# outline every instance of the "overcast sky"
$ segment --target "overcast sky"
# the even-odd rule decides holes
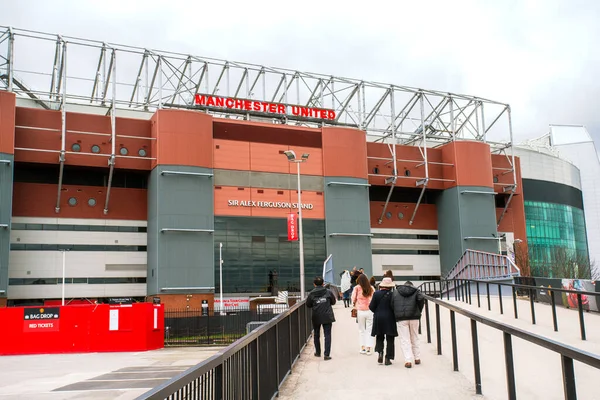
[[[145,0],[63,1],[1,0],[0,25],[145,47],[294,69],[474,95],[508,103],[512,105],[515,135],[518,141],[548,133],[548,124],[584,124],[596,140],[600,139],[600,115],[598,111],[600,58],[598,47],[600,35],[600,2],[580,0],[426,1],[341,1],[202,1],[159,1]]]

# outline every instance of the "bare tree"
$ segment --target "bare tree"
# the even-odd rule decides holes
[[[594,263],[590,261],[587,255],[582,254],[560,246],[553,251],[553,261],[550,267],[550,269],[553,278],[580,279],[598,279],[599,272]]]
[[[514,243],[515,260],[515,264],[519,267],[521,276],[531,276],[531,271],[530,260],[528,252],[527,247],[521,243]]]

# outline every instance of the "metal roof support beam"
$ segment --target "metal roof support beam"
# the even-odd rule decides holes
[[[109,173],[105,203],[105,206],[103,211],[104,215],[108,215],[108,209],[110,197],[110,193],[112,185],[116,156],[116,111],[115,107],[116,95],[116,56],[111,64],[113,69],[112,74],[112,104],[110,117],[111,119],[111,155],[108,161],[109,169]]]
[[[106,46],[107,45],[103,44],[100,54],[94,80],[94,82],[90,99],[90,104],[94,102],[97,97],[97,92],[99,89],[104,87],[105,65],[106,50]],[[134,91],[135,93],[135,86]]]
[[[256,77],[251,86],[249,90],[249,97],[250,99],[253,94],[253,90],[254,92],[255,87],[260,79],[260,77],[264,75],[265,73],[264,67],[263,69],[262,67],[258,73],[257,73]]]
[[[146,97],[144,103],[145,103],[143,108],[148,109],[151,103],[150,99],[151,99],[153,89],[157,78],[159,73],[160,65],[159,67],[159,62],[160,56],[157,57],[155,66],[151,81],[150,82],[147,88],[146,93]]]
[[[212,95],[214,95],[217,93],[219,85],[222,79],[226,72],[226,71],[229,67],[228,63],[226,62],[221,70],[221,72],[213,89]]]
[[[12,28],[8,27],[8,37],[7,60],[7,64],[8,86],[8,91],[11,92],[13,91],[14,69],[14,40],[15,36],[13,32]]]
[[[60,71],[62,63],[62,51],[63,41],[60,35],[58,35],[55,47],[55,53],[53,65],[52,77],[49,98],[50,99],[58,100],[58,96],[60,92],[61,82],[62,76],[62,72]]]
[[[424,96],[423,92],[420,97],[421,118],[423,139],[422,140],[422,147],[423,148],[419,147],[423,158],[425,169],[425,178],[416,182],[416,186],[422,185],[422,189],[419,198],[408,225],[412,226],[426,189],[428,185],[430,179],[429,174],[428,163],[428,159],[427,138],[426,129],[424,129],[425,118],[424,113]]]
[[[107,105],[110,110],[110,97],[108,92],[114,72],[107,51],[112,50],[114,58],[117,51],[127,55],[130,63],[119,62],[121,84],[132,89],[116,93],[115,108],[138,108],[150,111],[165,107],[197,109],[191,102],[197,93],[239,96],[265,102],[280,99],[292,104],[331,108],[336,112],[336,121],[319,119],[300,121],[289,118],[274,118],[273,114],[254,115],[220,107],[209,111],[220,117],[239,119],[271,119],[273,123],[298,124],[314,127],[351,121],[377,138],[390,137],[395,126],[395,139],[398,145],[414,139],[407,125],[418,124],[415,110],[408,111],[422,94],[425,102],[425,124],[431,124],[433,131],[428,130],[428,140],[445,144],[459,137],[487,141],[495,150],[498,146],[488,141],[490,128],[498,129],[499,124],[490,122],[505,118],[506,104],[477,97],[348,78],[247,63],[197,57],[192,55],[109,43],[79,38],[53,35],[0,26],[0,41],[7,43],[21,34],[28,41],[14,40],[14,50],[19,54],[37,50],[30,43],[45,49],[40,52],[40,62],[31,65],[24,73],[36,77],[36,91],[22,89],[14,78],[14,69],[9,66],[5,76],[0,77],[3,88],[8,87],[21,97],[36,95],[40,98],[49,98],[60,105],[63,74],[62,46],[68,41],[70,62],[89,69],[80,76],[89,76],[92,88],[86,89],[84,85],[70,85],[70,92],[65,94],[68,104]],[[389,116],[385,104],[391,87],[394,93],[395,109]],[[12,44],[5,52],[7,64],[14,62]],[[474,108],[478,108],[467,122],[461,124]],[[91,49],[92,53],[93,65],[88,64]],[[508,137],[508,130],[503,122],[502,129]],[[262,91],[256,91],[256,85],[262,85]],[[207,79],[212,75],[220,80]],[[300,79],[307,89],[301,88]],[[452,112],[448,115],[448,103]],[[462,124],[459,134],[456,128]],[[226,79],[227,91],[223,88]]]
[[[468,122],[474,130],[478,129],[471,123],[470,118],[476,113],[477,109],[477,105],[475,105],[475,106],[468,116],[464,114],[463,109],[460,109],[459,114],[461,114],[465,117],[465,121],[461,124],[457,130],[457,132],[460,132]],[[467,106],[466,105],[465,110]]]
[[[318,91],[322,84],[322,79],[319,79],[316,85],[312,91],[310,96],[306,104],[307,107],[310,107],[314,102],[316,98]]]
[[[108,74],[104,83],[104,86],[102,96],[101,104],[104,106],[106,101],[107,91],[108,93],[108,86],[112,78],[114,80],[113,72],[115,72],[114,70],[114,66],[116,54],[116,50],[112,47],[112,51],[108,69]]]
[[[364,123],[365,128],[369,126],[374,118],[377,112],[381,107],[387,98],[390,93],[390,89],[389,89],[384,92],[384,93],[373,109],[369,113],[366,118],[365,125]]]
[[[62,46],[61,77],[62,86],[61,109],[61,150],[59,156],[59,178],[57,196],[57,200],[55,209],[55,213],[60,213],[60,203],[62,188],[66,148],[66,93],[67,73],[66,75],[67,68],[66,64],[67,54],[67,47],[65,42]]]
[[[337,115],[335,121],[338,122],[342,114],[345,112],[349,105],[351,101],[358,92],[359,94],[359,85],[356,85],[350,94],[346,99],[342,107],[337,113]]]
[[[185,74],[189,67],[191,70],[191,56],[188,56],[183,66],[183,68],[180,72],[180,76],[177,80],[177,85],[175,89],[175,91],[172,97],[171,103],[175,103],[175,101],[177,97],[177,95],[182,95],[178,92],[180,92],[181,88],[186,86],[184,82],[185,79],[187,78]]]
[[[498,115],[487,128],[485,131],[486,134],[495,124],[509,108],[509,106],[506,106]],[[511,141],[512,143],[512,138]]]
[[[249,69],[245,68],[241,78],[234,94],[233,97],[238,97],[240,91],[245,80],[247,83],[248,75],[248,70]]]
[[[142,74],[144,70],[144,67],[147,66],[148,53],[149,52],[145,51],[141,62],[140,61],[140,66],[137,74],[135,83],[132,92],[129,104],[129,107],[131,107],[133,103],[135,97],[138,92],[140,85],[142,77]]]
[[[508,199],[502,212],[499,218],[497,223],[497,227],[499,227],[505,215],[513,197],[515,193],[514,189],[513,189],[510,194]]]
[[[385,214],[394,188],[396,184],[396,176],[386,179],[386,184],[390,178],[391,180],[392,185],[391,186],[383,208],[382,213],[379,219],[378,220],[378,224],[382,224],[383,218]]]

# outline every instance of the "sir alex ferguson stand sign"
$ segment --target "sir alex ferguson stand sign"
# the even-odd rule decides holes
[[[289,213],[291,214],[288,214],[288,240],[290,241],[294,241],[298,240],[297,225],[297,214],[293,213]]]
[[[60,307],[51,307],[45,308],[24,308],[24,323],[23,332],[38,332],[59,331],[59,327]]]

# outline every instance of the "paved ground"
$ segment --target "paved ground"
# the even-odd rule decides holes
[[[422,342],[422,364],[409,369],[404,367],[398,338],[396,342],[397,359],[392,366],[378,365],[376,354],[369,356],[359,354],[358,331],[355,321],[350,315],[350,310],[340,302],[334,306],[337,322],[333,324],[332,337],[332,360],[328,361],[313,356],[314,348],[311,338],[294,369],[282,386],[279,398],[299,400],[306,399],[314,400],[323,398],[348,400],[355,399],[395,399],[404,398],[436,400],[450,400],[485,399],[475,395],[474,387],[464,375],[452,371],[451,363],[447,358],[437,356],[433,346]]]
[[[437,356],[434,307],[430,309],[432,345],[426,343],[425,318],[422,319],[423,326],[421,338],[424,364],[408,369],[404,368],[399,347],[399,339],[396,340],[397,359],[394,365],[388,367],[377,364],[376,355],[368,356],[358,354],[357,327],[348,310],[338,303],[335,307],[337,321],[334,325],[333,336],[332,361],[327,361],[313,356],[314,349],[311,339],[292,373],[281,388],[280,399],[319,399],[327,391],[327,398],[359,399],[370,398],[386,399],[407,398],[442,399],[480,399],[503,400],[507,398],[506,377],[502,334],[496,330],[478,324],[483,396],[475,396],[471,327],[468,319],[460,315],[456,316],[459,372],[453,372],[450,327],[450,313],[441,307],[442,356]],[[492,311],[487,311],[487,300],[482,300],[482,307],[454,302],[470,310],[491,318],[581,349],[596,354],[600,354],[600,314],[585,313],[588,341],[581,341],[579,335],[578,314],[573,310],[558,308],[559,332],[553,331],[551,307],[536,303],[537,324],[532,326],[530,307],[528,301],[518,300],[519,319],[515,321],[512,305],[512,298],[504,299],[504,315],[500,315],[497,297],[492,299]],[[560,356],[533,344],[514,338],[513,343],[518,399],[529,399],[560,400],[564,399]],[[576,362],[575,369],[578,400],[597,400],[600,371]]]
[[[557,315],[559,323],[559,332],[553,331],[551,308],[543,303],[535,303],[536,319],[537,325],[532,325],[529,301],[518,300],[519,319],[515,320],[511,296],[503,299],[504,314],[500,314],[498,296],[491,298],[492,311],[488,311],[487,299],[481,303],[482,307],[478,309],[476,301],[471,305],[460,302],[453,303],[484,316],[595,354],[600,354],[600,315],[586,312],[585,317],[589,341],[581,341],[579,334],[578,316],[575,311],[557,307]],[[517,390],[517,396],[521,399],[529,399],[564,400],[562,373],[560,356],[553,352],[517,338],[513,338],[513,349]],[[478,330],[483,394],[490,399],[505,400],[507,396],[503,340],[503,334],[494,329],[478,324]],[[474,383],[473,359],[470,322],[466,317],[456,315],[459,369]],[[600,377],[600,370],[575,362],[575,370],[578,399],[598,400],[598,381]],[[442,341],[443,357],[451,359],[452,355],[449,312],[441,308]],[[430,311],[432,326],[432,343],[436,341],[434,307]],[[425,321],[423,318],[423,334]]]
[[[106,353],[51,355],[11,356],[0,357],[0,400],[17,399],[55,400],[64,399],[113,399],[126,400],[134,398],[216,353],[221,348],[170,348],[155,351],[127,353]]]

